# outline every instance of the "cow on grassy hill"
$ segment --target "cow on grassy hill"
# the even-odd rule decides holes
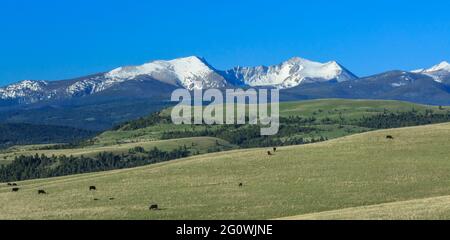
[[[151,204],[149,208],[149,210],[158,210],[159,209],[157,204]]]
[[[38,194],[47,194],[47,192],[45,190],[41,189],[39,189],[38,192]]]

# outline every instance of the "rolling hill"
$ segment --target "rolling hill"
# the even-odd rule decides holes
[[[359,121],[364,118],[368,118],[385,114],[396,114],[414,111],[418,114],[425,114],[428,110],[438,114],[449,114],[450,107],[441,107],[424,105],[400,101],[378,100],[359,100],[337,99],[322,99],[317,100],[286,102],[280,103],[280,120],[282,132],[272,138],[284,141],[288,139],[303,138],[307,139],[324,137],[330,139],[356,133],[372,130],[377,128],[366,127]],[[171,123],[170,116],[171,109],[167,108],[156,116],[154,115],[123,123],[112,130],[106,131],[95,137],[95,143],[99,145],[105,145],[129,142],[159,140],[164,139],[168,133],[174,132],[188,136],[186,133],[198,133],[206,129],[210,130],[208,134],[214,135],[214,132],[221,126],[189,125],[175,125]],[[246,126],[240,128],[230,127],[227,131],[227,133],[239,132],[245,130]],[[408,123],[405,121],[403,126],[408,126],[415,123]],[[224,140],[234,141],[232,137]],[[290,117],[298,118],[299,119],[289,120]],[[219,135],[214,137],[228,137]],[[299,130],[298,127],[306,127]]]
[[[77,147],[64,149],[53,149],[51,145],[43,144],[45,145],[16,146],[0,152],[0,164],[7,162],[13,161],[15,157],[23,155],[24,156],[42,155],[51,156],[53,155],[58,156],[80,156],[93,157],[101,153],[107,152],[119,155],[127,152],[136,147],[141,147],[145,150],[150,150],[156,147],[157,148],[163,151],[168,151],[180,148],[180,147],[187,146],[191,154],[200,154],[207,153],[213,149],[214,147],[215,151],[220,151],[215,148],[219,147],[221,151],[229,150],[238,148],[239,147],[220,139],[211,137],[193,137],[191,138],[184,138],[153,141],[140,141],[107,145],[103,146],[97,145],[81,147]]]
[[[376,219],[383,220],[394,220],[399,219],[406,220],[433,219],[448,220],[450,213],[450,196],[441,196],[439,197],[435,197],[402,201],[358,207],[357,207],[321,212],[301,215],[281,218],[278,220],[372,220]]]
[[[11,188],[3,184],[0,188],[0,219],[269,219],[392,203],[401,206],[397,212],[382,210],[371,218],[381,219],[386,218],[450,218],[450,212],[444,209],[437,215],[429,214],[414,205],[424,199],[450,195],[450,151],[449,147],[450,123],[374,131],[308,145],[280,147],[272,157],[266,154],[267,149],[262,148],[239,150],[202,155],[136,168],[19,182],[19,192],[11,192]],[[148,208],[150,203],[157,203],[162,210],[149,212]],[[441,200],[437,199],[435,204],[429,205],[430,211],[437,210],[445,197]],[[37,189],[45,189],[49,194],[38,196]],[[89,185],[96,185],[97,191],[89,191]],[[393,140],[387,139],[386,135],[393,135]],[[358,218],[365,218],[364,215],[354,215]]]
[[[85,130],[62,126],[39,125],[20,123],[7,123],[1,124],[0,122],[0,149],[16,145],[44,144],[55,143],[66,143],[80,141],[94,136],[98,133],[94,131]]]

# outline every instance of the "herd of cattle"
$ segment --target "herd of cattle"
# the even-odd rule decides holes
[[[16,183],[7,183],[8,186],[16,186],[12,188],[12,192],[18,192],[20,188],[19,187],[18,188]],[[160,209],[157,204],[152,203],[149,207],[149,210],[160,210]],[[46,190],[40,189],[38,190],[38,194],[47,194]],[[89,187],[89,191],[95,191],[97,190],[96,186],[92,186],[94,185],[90,186]],[[243,183],[242,182],[237,186],[242,187],[243,187]],[[116,198],[110,197],[109,200],[113,200]],[[96,201],[100,200],[97,198],[92,199],[95,201]]]
[[[13,192],[18,192],[20,189],[17,184],[18,183],[12,183],[8,182],[7,185],[8,186],[15,186],[10,190]],[[37,192],[39,194],[47,194],[47,192],[46,191],[42,189],[38,189]],[[90,192],[92,190],[96,190],[96,187],[94,186],[90,186],[89,188]],[[111,201],[114,198],[110,198]]]
[[[12,192],[18,192],[20,188],[18,186],[17,188],[17,183],[7,183],[8,186],[12,186]],[[153,203],[149,205],[149,210],[159,210],[158,205]],[[273,155],[277,150],[276,146],[272,148],[273,152],[269,151],[267,151],[268,156],[269,155]],[[38,189],[37,193],[40,194],[47,194],[47,192],[43,189]],[[97,190],[96,186],[91,185],[90,187],[89,185],[89,191],[95,191]],[[395,138],[391,135],[387,135],[386,138],[387,139],[392,140]],[[243,183],[242,182],[238,184],[239,187],[243,187]],[[114,200],[115,198],[110,197],[109,200]],[[98,198],[94,198],[95,201],[100,199],[98,199]]]
[[[17,183],[7,183],[8,186],[15,186],[12,188],[12,192],[18,192],[20,188],[18,187]],[[149,210],[160,210],[160,209],[157,204],[152,203],[149,207]],[[40,194],[47,194],[47,192],[46,191],[42,189],[38,189],[37,193]],[[96,186],[91,185],[90,187],[89,185],[89,191],[95,191],[97,190]],[[243,187],[243,183],[242,182],[237,186],[242,187]],[[109,200],[115,200],[115,198],[111,197],[110,196]],[[95,201],[96,201],[100,200],[97,198],[92,199]]]

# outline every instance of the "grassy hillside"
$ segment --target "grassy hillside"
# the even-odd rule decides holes
[[[4,183],[0,188],[0,219],[7,219],[196,219],[268,219],[395,202],[399,202],[403,210],[396,215],[381,211],[375,218],[405,218],[417,216],[421,218],[450,218],[449,211],[442,211],[437,215],[419,215],[420,207],[408,207],[412,200],[450,195],[450,151],[449,145],[450,123],[370,132],[318,143],[298,146],[281,147],[274,155],[268,156],[265,148],[239,150],[202,155],[138,168],[19,182],[20,191],[15,193]],[[149,203],[158,203],[161,211],[148,211]],[[44,189],[50,194],[37,196],[37,189]],[[96,185],[98,190],[94,192],[87,191],[90,185]],[[386,135],[392,135],[394,140],[386,139]],[[243,187],[237,186],[242,181]]]
[[[309,101],[282,103],[280,107],[281,117],[281,126],[277,135],[267,137],[260,135],[260,126],[248,125],[175,125],[171,123],[170,114],[170,109],[142,118],[122,124],[111,131],[106,132],[95,138],[77,145],[31,146],[19,146],[0,152],[0,165],[9,165],[8,169],[1,169],[0,179],[4,181],[13,180],[22,180],[40,177],[57,176],[120,168],[131,167],[150,163],[155,156],[149,157],[147,153],[143,154],[127,154],[131,148],[142,147],[144,152],[156,147],[160,150],[168,152],[182,148],[187,147],[190,155],[221,151],[239,148],[267,147],[306,144],[344,136],[378,129],[420,125],[450,121],[450,111],[443,107],[435,107],[396,101],[379,101],[330,99]],[[77,158],[93,158],[73,160],[76,166],[62,159],[42,159],[53,156],[73,156]],[[105,159],[99,153],[110,153],[116,155],[121,160]],[[40,157],[29,159],[21,156],[35,156],[37,153]],[[54,171],[57,164],[65,170]],[[140,162],[136,157],[145,157],[146,161]],[[185,153],[180,156],[173,156],[169,160],[187,155]]]
[[[31,156],[36,154],[40,155],[53,156],[51,155],[59,156],[63,155],[70,156],[95,156],[100,153],[109,152],[116,154],[127,153],[131,149],[135,147],[143,147],[146,151],[156,147],[161,150],[168,151],[176,149],[180,147],[187,146],[190,152],[195,154],[200,153],[200,154],[209,152],[218,148],[221,150],[228,150],[235,149],[238,147],[223,140],[210,137],[194,137],[192,138],[185,138],[154,141],[141,141],[103,146],[99,146],[95,145],[91,146],[65,149],[58,149],[40,150],[46,145],[18,146],[14,147],[0,153],[0,163],[2,162],[6,163],[12,161],[17,156],[23,155],[26,156]]]
[[[435,219],[448,220],[450,215],[450,196],[442,196],[436,197],[403,201],[365,206],[342,209],[294,216],[281,218],[278,220],[370,220],[374,219],[387,220],[395,220],[399,219],[406,220]]]
[[[347,119],[356,119],[362,117],[382,113],[385,111],[394,112],[401,112],[410,111],[414,109],[418,111],[424,111],[428,109],[435,111],[439,111],[444,112],[450,109],[444,107],[441,109],[437,106],[432,106],[400,101],[386,100],[361,100],[339,99],[323,99],[319,100],[315,100],[291,102],[280,102],[280,116],[314,116],[318,118],[323,118],[328,117],[333,118],[337,118],[341,115]]]
[[[296,138],[315,139],[322,137],[330,139],[367,131],[374,129],[363,126],[359,122],[362,118],[385,114],[394,114],[415,111],[415,114],[424,114],[427,110],[437,114],[450,114],[450,107],[444,107],[430,106],[398,101],[374,100],[325,99],[323,100],[317,100],[293,102],[280,102],[281,129],[285,128],[287,131],[281,132],[272,139],[283,141]],[[215,126],[195,125],[175,125],[170,122],[170,109],[166,109],[160,114],[164,120],[155,124],[146,123],[145,118],[124,124],[118,129],[111,131],[106,131],[95,138],[95,144],[100,145],[106,145],[127,142],[157,140],[162,139],[164,134],[175,132],[200,132],[206,129],[211,130],[210,133],[216,131],[219,127]],[[288,117],[299,117],[291,122],[287,123]],[[296,129],[299,127],[305,127],[302,129]],[[236,131],[242,131],[241,128]]]

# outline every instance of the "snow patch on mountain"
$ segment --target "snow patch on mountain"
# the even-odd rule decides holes
[[[0,89],[0,98],[3,99],[12,99],[17,98],[26,97],[31,94],[44,91],[44,87],[48,84],[46,81],[41,81],[25,80],[18,83],[12,84]]]
[[[444,61],[428,69],[420,69],[412,71],[413,73],[417,73],[424,74],[431,77],[436,81],[438,82],[442,82],[444,78],[449,77],[450,75],[450,64],[446,61]]]
[[[245,85],[256,87],[257,86],[274,86],[280,89],[295,87],[302,83],[313,82],[320,82],[334,80],[341,82],[356,79],[357,77],[342,67],[337,62],[333,61],[325,63],[314,62],[309,60],[297,57],[294,57],[280,64],[267,67],[266,66],[248,67],[237,67],[231,70],[225,71],[225,75],[233,77],[235,82]]]
[[[444,71],[450,72],[450,64],[446,61],[444,61],[439,64],[434,66],[429,69],[425,70],[425,72],[429,72]]]
[[[73,96],[78,95],[85,95],[100,92],[109,88],[116,84],[126,81],[126,79],[116,79],[106,78],[102,76],[96,76],[90,78],[84,79],[80,81],[78,81],[71,85],[67,87],[66,92],[71,95]]]
[[[400,82],[396,83],[392,83],[391,86],[394,87],[399,87],[407,85],[407,83],[403,82]]]

